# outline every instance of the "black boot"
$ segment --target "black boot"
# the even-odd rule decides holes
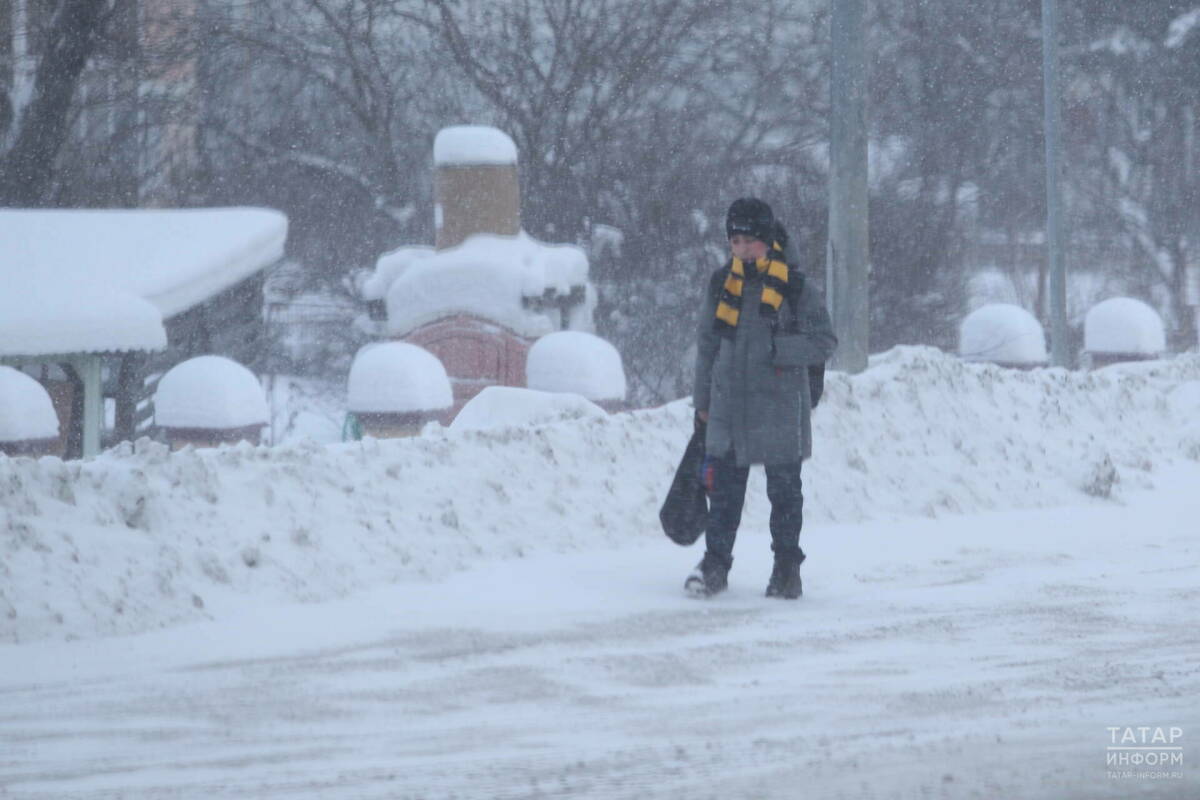
[[[802,584],[799,572],[800,566],[806,557],[802,550],[798,547],[778,547],[772,546],[775,551],[774,567],[765,593],[767,597],[778,597],[786,599],[798,599],[802,594]]]
[[[732,558],[706,551],[702,560],[686,580],[684,588],[690,595],[698,597],[709,597],[724,591],[727,587],[727,575],[732,563]]]

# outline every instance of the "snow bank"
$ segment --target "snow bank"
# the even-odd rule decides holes
[[[1087,352],[1156,356],[1166,351],[1165,331],[1161,318],[1155,310],[1142,301],[1126,297],[1107,299],[1095,305],[1086,315],[1084,327],[1084,348]]]
[[[576,394],[553,393],[513,387],[491,386],[484,389],[464,405],[449,427],[456,431],[512,428],[519,429],[567,421],[606,416],[606,412],[589,400]]]
[[[1045,364],[1047,360],[1044,331],[1041,325],[1034,316],[1020,306],[998,303],[983,306],[968,314],[961,324],[959,352],[962,357],[970,361],[984,361],[1015,365],[1034,365]]]
[[[561,328],[561,315],[557,306],[544,307],[540,301],[550,292],[565,298],[575,289],[584,290],[588,279],[588,258],[578,246],[545,244],[522,232],[515,236],[477,234],[456,247],[426,255],[408,248],[377,264],[376,274],[368,281],[369,291],[386,295],[389,333],[401,337],[421,326],[459,313],[480,317],[505,327],[524,337],[534,338]]]
[[[221,356],[207,355],[189,359],[171,368],[159,381],[154,398],[155,422],[159,427],[178,428],[230,429],[268,423],[269,415],[264,392],[256,376],[245,367],[230,359]]]
[[[626,393],[626,379],[620,355],[614,346],[600,337],[581,331],[559,331],[542,337],[533,344],[527,356],[526,373],[529,388],[541,391],[574,393],[593,401],[624,400]]]
[[[461,125],[442,128],[436,136],[434,143],[434,161],[436,165],[459,166],[484,165],[515,165],[517,161],[517,147],[511,138],[501,130],[489,126]]]
[[[686,400],[659,409],[598,416],[550,425],[462,431],[431,426],[421,437],[320,446],[234,447],[175,452],[147,441],[84,461],[0,458],[0,641],[109,635],[175,624],[273,601],[321,601],[385,583],[436,578],[485,560],[658,541],[670,553],[657,521],[657,510],[691,430],[692,412]],[[1181,459],[1200,460],[1200,416],[1189,399],[1200,376],[1200,355],[1085,372],[1045,369],[1010,371],[988,364],[972,364],[928,348],[900,348],[873,359],[860,375],[828,374],[824,401],[815,415],[815,458],[805,464],[806,537],[821,537],[823,523],[1061,505],[1070,501],[1112,502],[1130,487],[1151,486],[1159,469]],[[754,469],[744,520],[746,535],[764,534],[768,516],[761,469]]]
[[[0,442],[17,442],[53,438],[59,435],[58,419],[48,392],[36,379],[14,368],[0,365]]]
[[[348,407],[354,413],[406,413],[444,409],[453,405],[452,388],[444,366],[436,356],[417,345],[399,342],[386,342],[364,346],[356,356],[351,368],[348,380]]]

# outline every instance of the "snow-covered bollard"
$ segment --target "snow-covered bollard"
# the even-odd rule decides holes
[[[155,425],[164,432],[173,450],[186,446],[209,447],[242,441],[258,444],[269,416],[265,394],[257,377],[241,364],[222,356],[208,355],[189,359],[170,369],[159,381],[154,398]]]
[[[612,412],[623,408],[626,394],[626,379],[620,354],[613,345],[596,335],[580,331],[560,331],[540,337],[529,350],[526,363],[527,388],[544,392],[577,394]]]
[[[1154,309],[1142,301],[1126,297],[1117,297],[1100,302],[1091,308],[1085,317],[1084,328],[1084,361],[1088,367],[1097,368],[1120,362],[1158,359],[1166,349],[1165,331],[1161,318]]]
[[[0,453],[10,456],[36,456],[61,453],[61,444],[59,436],[59,421],[50,396],[45,387],[32,377],[12,367],[0,366]]]
[[[1035,317],[1023,308],[1010,304],[995,303],[982,306],[966,316],[960,325],[959,356],[966,361],[987,362],[1010,368],[1027,369],[1044,365],[1048,362],[1044,329]]]
[[[436,356],[417,345],[401,342],[387,342],[364,346],[355,357],[348,380],[348,406],[359,422],[363,433],[378,438],[394,438],[418,434],[427,422],[439,419],[454,404],[451,385],[444,366]]]

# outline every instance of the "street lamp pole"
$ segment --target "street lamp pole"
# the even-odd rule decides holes
[[[839,345],[831,364],[834,369],[855,373],[866,370],[868,358],[869,319],[869,282],[867,131],[865,46],[865,0],[831,0],[831,96],[829,214],[826,273],[827,302]]]
[[[1071,361],[1067,346],[1066,287],[1063,241],[1062,196],[1060,156],[1061,149],[1059,79],[1058,16],[1057,0],[1042,0],[1045,158],[1047,203],[1046,216],[1046,252],[1049,269],[1049,287],[1051,335],[1051,358],[1053,366],[1068,367]]]

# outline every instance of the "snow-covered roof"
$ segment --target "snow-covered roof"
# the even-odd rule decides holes
[[[38,356],[71,353],[162,349],[167,341],[161,314],[151,303],[135,294],[90,279],[62,282],[47,280],[39,273],[16,273],[0,276],[5,288],[0,294],[0,356]]]
[[[1084,325],[1084,348],[1087,352],[1150,355],[1158,355],[1166,350],[1165,332],[1161,318],[1155,310],[1142,301],[1127,297],[1109,298],[1093,306],[1086,315]]]
[[[511,137],[494,127],[475,125],[461,125],[442,128],[434,138],[434,165],[462,166],[481,165],[515,165],[517,161],[517,148]]]
[[[472,430],[502,428],[522,428],[590,417],[607,417],[606,412],[590,400],[576,394],[542,392],[531,389],[502,386],[489,386],[465,404],[450,425],[451,430]]]
[[[963,359],[971,361],[985,361],[1019,365],[1046,364],[1047,358],[1044,329],[1033,315],[1019,306],[1001,303],[994,303],[980,307],[966,316],[960,326],[959,353]]]
[[[548,289],[566,296],[575,288],[585,290],[588,277],[588,258],[578,246],[545,244],[522,231],[515,236],[476,234],[456,247],[431,253],[408,247],[383,257],[378,264],[369,291],[386,296],[389,333],[400,337],[423,325],[460,313],[480,317],[505,327],[522,336],[534,338],[560,328],[558,309],[546,309],[528,301],[544,297]]]
[[[593,401],[624,400],[626,392],[626,379],[620,354],[612,344],[593,334],[580,331],[560,331],[541,337],[530,348],[527,358],[526,371],[528,388],[541,391],[574,393]]]
[[[171,428],[231,429],[267,423],[269,416],[265,395],[257,377],[244,366],[223,356],[207,355],[189,359],[170,369],[159,381],[154,400],[156,426]]]
[[[11,321],[0,338],[0,354],[36,355],[48,352],[39,337],[53,336],[56,351],[79,352],[162,347],[158,334],[144,323],[145,306],[155,311],[161,321],[188,309],[245,279],[282,256],[288,219],[278,211],[252,208],[212,208],[157,210],[0,210],[0,283],[7,288],[5,310],[24,305],[39,312],[22,314],[21,328]],[[140,333],[107,336],[91,322],[101,317],[112,323],[131,312],[142,322],[135,326]],[[29,340],[42,349],[38,353],[20,352],[7,336]],[[65,329],[56,335],[44,330],[53,324]]]
[[[59,423],[49,394],[38,381],[26,374],[11,367],[0,366],[0,441],[7,442],[32,441],[57,437],[59,433]]]
[[[453,405],[452,388],[446,371],[440,360],[430,352],[414,344],[399,342],[384,342],[365,346],[357,353],[351,368],[348,381],[348,404],[350,411],[358,413],[409,413],[444,409]]]

